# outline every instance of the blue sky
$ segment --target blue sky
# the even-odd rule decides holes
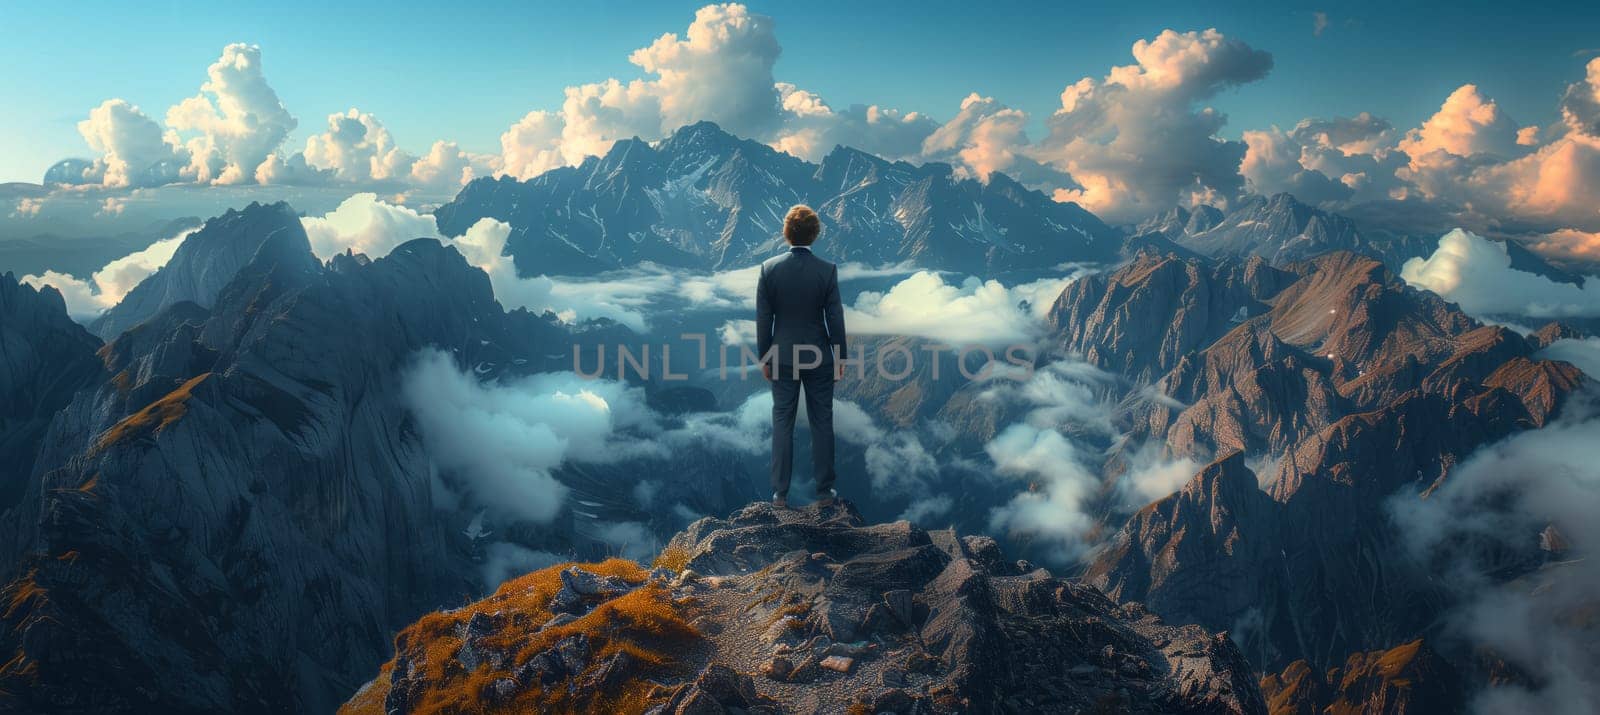
[[[1028,112],[1035,137],[1067,84],[1130,62],[1131,43],[1166,30],[1217,29],[1273,56],[1274,68],[1265,79],[1226,92],[1211,102],[1230,116],[1224,137],[1274,124],[1286,127],[1304,117],[1372,112],[1403,128],[1417,126],[1456,86],[1473,82],[1522,125],[1553,122],[1562,89],[1583,76],[1583,65],[1600,45],[1600,4],[1530,7],[1485,3],[1326,6],[1267,4],[1220,8],[1191,3],[1016,3],[993,9],[973,3],[752,3],[751,10],[773,17],[783,51],[773,75],[818,93],[836,107],[860,102],[951,118],[963,97],[975,91]],[[0,181],[39,181],[45,168],[63,156],[91,156],[74,124],[108,97],[126,98],[159,121],[167,107],[194,93],[224,44],[241,41],[261,45],[266,76],[300,126],[286,144],[292,149],[323,128],[325,115],[355,106],[382,119],[404,149],[421,153],[436,139],[454,140],[470,152],[496,151],[501,133],[529,110],[559,108],[564,86],[640,74],[626,56],[665,32],[683,32],[701,3],[477,3],[469,8],[432,4],[294,2],[220,7],[217,3],[5,3],[0,5],[0,27],[8,28],[0,54],[7,75],[0,85],[7,111],[0,113]],[[1325,11],[1329,22],[1319,37],[1313,31],[1317,11]]]

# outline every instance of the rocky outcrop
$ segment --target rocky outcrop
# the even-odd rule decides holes
[[[1459,712],[1466,706],[1466,696],[1461,677],[1455,669],[1422,640],[1416,640],[1389,649],[1351,654],[1342,666],[1320,671],[1301,660],[1290,663],[1282,672],[1265,675],[1260,683],[1272,715],[1318,715],[1322,713],[1381,713],[1392,715]]]
[[[411,712],[438,703],[486,711],[608,710],[657,713],[968,712],[1063,713],[1093,711],[1183,713],[1265,713],[1264,704],[1249,667],[1228,639],[1192,626],[1169,626],[1137,605],[1117,607],[1096,590],[1003,557],[993,539],[918,529],[906,522],[867,525],[845,502],[831,509],[780,510],[758,503],[722,519],[703,518],[670,541],[651,572],[623,561],[554,567],[508,582],[494,596],[457,610],[429,615],[396,637],[397,656],[342,709],[346,713]]]
[[[435,213],[442,231],[457,236],[481,218],[494,218],[512,225],[506,248],[524,274],[586,274],[649,262],[667,266],[723,270],[751,266],[781,249],[782,220],[791,204],[806,202],[820,210],[828,227],[819,249],[831,259],[881,265],[912,261],[923,268],[989,272],[1050,267],[1068,261],[1103,261],[1116,255],[1120,234],[1077,205],[1057,202],[998,173],[983,182],[956,176],[950,165],[892,162],[842,146],[814,165],[754,141],[735,138],[708,121],[682,127],[655,145],[637,139],[619,141],[602,157],[591,157],[578,166],[558,168],[523,182],[508,178],[475,180]]]

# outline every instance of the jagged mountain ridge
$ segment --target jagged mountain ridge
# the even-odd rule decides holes
[[[436,501],[433,468],[399,395],[399,373],[423,346],[450,351],[462,365],[494,373],[548,369],[575,335],[552,317],[500,309],[486,275],[434,239],[417,239],[376,260],[343,254],[324,266],[314,256],[297,217],[279,207],[256,205],[237,213],[228,251],[250,256],[206,307],[187,300],[172,303],[103,347],[92,366],[100,374],[55,414],[39,443],[37,461],[20,500],[0,518],[12,535],[0,567],[9,580],[0,637],[14,657],[0,672],[3,705],[24,710],[330,711],[388,654],[391,630],[446,601],[477,590],[471,539]],[[67,318],[58,298],[49,303],[57,324]],[[188,278],[158,275],[153,280],[182,284]],[[178,262],[162,272],[194,269]]]
[[[1112,273],[1083,280],[1065,290],[1051,314],[1061,350],[1123,374],[1159,395],[1135,391],[1120,407],[1121,419],[1138,438],[1165,444],[1169,454],[1213,462],[1175,493],[1134,513],[1090,564],[1085,577],[1118,600],[1139,602],[1171,621],[1234,631],[1252,661],[1273,671],[1298,658],[1316,670],[1437,633],[1436,615],[1449,604],[1449,591],[1407,554],[1384,503],[1407,490],[1423,494],[1449,477],[1450,469],[1474,450],[1513,433],[1547,424],[1585,380],[1571,364],[1537,359],[1533,354],[1562,330],[1553,325],[1531,338],[1473,320],[1437,296],[1407,287],[1376,260],[1340,252],[1274,269],[1261,258],[1216,261],[1151,248]],[[1139,320],[1151,314],[1172,315],[1171,321]]]
[[[924,268],[994,273],[1011,270],[1047,268],[1064,262],[1105,260],[1115,256],[1121,235],[1075,204],[1059,203],[998,173],[985,182],[957,177],[950,165],[893,162],[840,146],[815,165],[753,141],[735,138],[708,121],[685,126],[655,145],[636,139],[616,142],[603,157],[590,157],[578,166],[555,169],[524,182],[505,177],[477,179],[434,213],[445,235],[459,235],[481,218],[496,218],[512,225],[507,247],[522,274],[587,274],[649,262],[670,266],[718,270],[751,266],[780,249],[784,214],[792,204],[807,202],[823,213],[829,230],[818,249],[833,259],[883,265],[911,261]]]
[[[442,706],[493,711],[741,712],[1050,713],[1060,712],[1265,713],[1265,704],[1244,660],[1230,641],[1192,626],[1169,626],[1136,606],[1116,607],[1096,591],[1020,562],[1007,562],[992,538],[918,529],[907,522],[866,525],[847,503],[826,509],[784,510],[759,502],[722,519],[703,518],[672,539],[652,572],[622,562],[558,566],[506,583],[494,596],[459,610],[430,615],[397,636],[397,656],[340,711],[347,714],[424,711]]]
[[[1408,258],[1428,255],[1436,246],[1436,237],[1394,236],[1370,237],[1349,218],[1302,203],[1286,192],[1270,196],[1248,195],[1224,212],[1204,204],[1191,209],[1176,207],[1144,221],[1133,230],[1135,234],[1158,233],[1187,248],[1212,257],[1246,258],[1259,255],[1273,265],[1284,265],[1337,251],[1349,251],[1377,259],[1396,270]]]

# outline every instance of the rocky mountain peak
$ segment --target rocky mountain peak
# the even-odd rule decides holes
[[[457,707],[534,710],[625,710],[655,713],[745,712],[1064,712],[1265,713],[1264,704],[1248,666],[1229,640],[1194,627],[1171,627],[1136,605],[1115,606],[1097,591],[1021,562],[1007,562],[993,539],[920,529],[906,522],[867,525],[847,502],[829,509],[780,510],[759,502],[722,519],[702,518],[672,539],[651,570],[621,560],[556,566],[509,581],[490,597],[457,610],[428,615],[396,637],[397,656],[340,711],[348,714],[408,711],[447,701]]]
[[[110,339],[175,303],[186,301],[208,308],[213,306],[220,292],[256,254],[266,240],[284,231],[290,243],[308,243],[297,215],[287,203],[262,204],[254,202],[242,210],[229,210],[220,216],[207,220],[201,228],[188,235],[168,262],[132,289],[119,304],[107,311],[91,324],[90,330],[105,339]]]

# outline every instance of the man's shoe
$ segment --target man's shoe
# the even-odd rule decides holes
[[[836,503],[838,496],[836,490],[830,489],[825,492],[819,493],[817,504],[819,508],[827,508],[832,506]]]
[[[772,498],[772,502],[774,506],[780,509],[787,509],[788,507],[786,496],[777,494],[775,493]]]

